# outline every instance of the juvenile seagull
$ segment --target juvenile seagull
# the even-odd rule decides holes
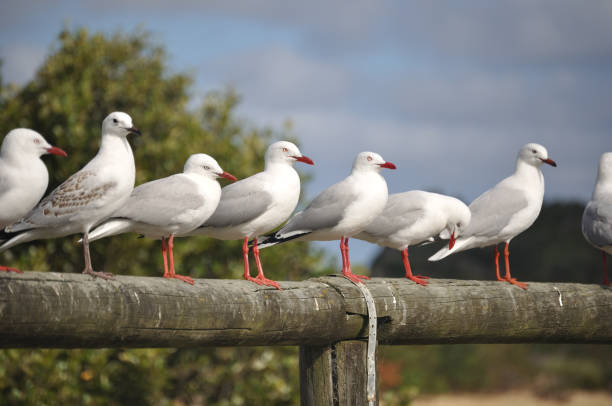
[[[529,143],[522,147],[519,152],[514,174],[506,178],[484,193],[471,203],[469,207],[471,211],[471,221],[468,227],[464,230],[452,249],[445,247],[429,258],[430,262],[442,259],[451,254],[473,248],[494,245],[496,272],[497,280],[508,282],[527,290],[527,284],[519,282],[511,277],[509,261],[509,243],[516,236],[531,226],[540,213],[544,194],[544,179],[540,168],[543,163],[556,167],[556,163],[548,157],[548,152],[544,146],[534,143]],[[499,253],[496,245],[505,242],[504,252],[506,272],[504,278],[499,275]]]
[[[584,211],[582,221],[582,231],[585,238],[588,242],[596,248],[602,251],[603,281],[603,285],[610,285],[607,275],[606,262],[607,254],[612,254],[612,152],[606,152],[601,156],[599,164],[597,179],[591,201],[589,201]]]
[[[365,276],[353,274],[350,267],[350,263],[348,242],[349,238],[358,234],[383,211],[388,198],[388,191],[386,182],[379,172],[381,168],[396,169],[395,165],[384,160],[379,154],[372,152],[361,152],[356,158],[350,175],[342,181],[331,186],[316,197],[309,206],[289,219],[288,223],[277,232],[261,242],[260,248],[262,248],[295,239],[307,241],[326,241],[340,239],[340,247],[343,265],[342,272],[345,277],[356,283],[363,279],[370,279]]]
[[[76,233],[83,233],[83,241],[85,265],[83,273],[107,279],[112,278],[112,274],[94,271],[91,264],[88,239],[89,230],[124,204],[134,187],[135,169],[133,154],[126,137],[131,133],[140,134],[139,130],[133,126],[131,117],[125,113],[115,111],[105,118],[102,124],[102,139],[98,153],[87,165],[66,180],[46,197],[20,221],[6,228],[6,233],[2,238],[5,242],[0,247],[0,252],[19,244],[34,240],[61,237]]]
[[[47,189],[49,176],[47,169],[40,157],[45,154],[53,154],[67,157],[66,152],[59,148],[49,144],[42,135],[35,131],[23,128],[12,129],[4,138],[0,150],[0,230],[22,218],[37,204]],[[22,272],[15,268],[0,265],[0,271]]]
[[[382,213],[367,226],[365,230],[358,234],[356,238],[401,251],[405,270],[407,278],[421,285],[427,285],[427,278],[413,275],[411,269],[408,254],[408,247],[433,240],[437,236],[443,239],[449,239],[449,248],[453,247],[455,241],[470,222],[471,214],[467,205],[455,198],[439,194],[415,190],[402,193],[389,195],[388,201]]]
[[[196,229],[181,236],[205,235],[219,239],[228,240],[243,239],[244,279],[260,284],[268,285],[280,289],[280,285],[276,282],[265,277],[259,256],[259,250],[257,244],[257,237],[277,227],[287,219],[295,208],[298,202],[300,191],[300,178],[292,165],[297,161],[312,165],[313,161],[309,158],[301,154],[300,150],[293,143],[285,141],[278,141],[269,146],[265,155],[265,166],[264,171],[229,185],[222,189],[220,202],[212,216]],[[257,277],[250,277],[248,258],[248,240],[254,238],[253,252],[258,270]]]
[[[161,239],[161,246],[165,278],[177,278],[193,285],[193,278],[175,274],[173,254],[173,241],[176,234],[191,231],[211,216],[219,202],[222,190],[216,178],[222,177],[235,181],[235,177],[222,169],[214,158],[205,154],[194,154],[189,157],[185,164],[183,173],[141,184],[135,188],[126,203],[90,233],[89,240],[94,241],[101,238],[129,232],[135,232],[154,239]],[[170,260],[170,269],[168,269],[168,251]]]

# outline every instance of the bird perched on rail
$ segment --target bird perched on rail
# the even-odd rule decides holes
[[[348,242],[349,238],[358,234],[383,211],[388,198],[388,191],[386,182],[380,174],[381,168],[396,169],[395,165],[384,160],[379,154],[372,152],[361,152],[355,159],[350,175],[342,181],[331,186],[318,195],[303,211],[297,213],[288,220],[287,224],[274,234],[266,237],[260,244],[260,248],[266,247],[292,240],[317,241],[327,241],[340,239],[340,247],[343,265],[342,272],[345,277],[356,283],[361,282],[361,279],[370,279],[366,276],[353,274],[350,267],[350,262]]]
[[[377,217],[360,233],[355,236],[356,238],[401,251],[404,266],[407,278],[421,285],[427,285],[426,277],[413,275],[409,261],[408,247],[431,241],[436,237],[449,240],[449,249],[453,247],[456,239],[462,235],[462,231],[469,225],[471,214],[467,205],[455,198],[435,193],[417,190],[389,195],[387,203],[382,213]]]
[[[39,201],[47,189],[49,177],[46,166],[40,158],[45,154],[53,154],[67,157],[66,152],[59,148],[49,144],[41,134],[30,129],[22,128],[12,129],[4,138],[0,150],[0,230],[1,230],[17,221],[29,212]],[[22,272],[15,268],[0,266],[0,271]]]
[[[135,232],[151,238],[161,239],[161,246],[165,278],[177,278],[193,285],[193,278],[176,274],[173,255],[173,241],[176,234],[191,231],[209,218],[218,205],[221,194],[221,187],[216,178],[221,177],[234,181],[235,177],[222,169],[214,158],[205,154],[194,154],[189,157],[185,164],[183,173],[141,184],[135,188],[126,203],[109,218],[90,232],[89,241],[93,241],[110,236],[130,232]],[[168,253],[170,261],[170,268],[168,268]]]
[[[451,249],[444,247],[428,259],[435,262],[451,254],[473,248],[494,245],[496,276],[498,281],[505,281],[527,290],[527,284],[520,282],[511,277],[509,261],[509,244],[511,240],[531,226],[540,213],[545,189],[543,175],[540,168],[543,163],[556,167],[556,163],[548,157],[548,152],[544,146],[534,143],[528,143],[521,148],[518,155],[515,172],[475,199],[469,206],[471,213],[471,222]],[[496,244],[505,243],[504,249],[505,265],[505,276],[501,278],[499,270],[499,253]]]
[[[220,202],[212,216],[197,228],[180,236],[204,235],[224,240],[243,239],[244,280],[281,289],[278,283],[265,277],[261,263],[257,241],[258,237],[282,224],[290,215],[298,203],[300,192],[300,177],[292,166],[296,161],[313,165],[313,161],[302,154],[295,144],[285,141],[279,141],[270,145],[265,154],[265,164],[264,171],[226,186],[222,190]],[[258,274],[255,278],[250,275],[248,257],[249,248],[248,240],[254,238],[253,252],[258,270]]]
[[[88,237],[89,230],[96,224],[110,215],[125,203],[133,189],[135,177],[135,165],[131,148],[126,137],[131,133],[140,134],[139,130],[134,127],[130,116],[121,112],[113,112],[103,120],[101,145],[97,154],[86,166],[71,176],[47,196],[20,221],[6,228],[4,234],[0,236],[0,240],[5,241],[0,247],[0,252],[19,244],[34,240],[60,237],[76,233],[83,233],[83,241],[85,265],[83,273],[107,279],[113,278],[111,274],[93,271],[90,257]]]
[[[603,278],[603,285],[610,285],[607,275],[607,254],[612,254],[612,152],[606,152],[601,156],[598,169],[597,179],[592,197],[585,208],[582,219],[582,231],[585,238],[589,243],[602,252]]]

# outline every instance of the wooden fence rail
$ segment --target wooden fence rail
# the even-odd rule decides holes
[[[53,348],[239,346],[276,345],[326,346],[336,342],[367,338],[367,309],[360,289],[341,277],[326,277],[297,282],[282,282],[282,291],[239,280],[198,279],[193,287],[180,281],[160,278],[119,276],[113,281],[97,280],[81,274],[27,272],[23,274],[0,273],[0,348],[36,347]],[[612,343],[612,289],[596,285],[557,283],[530,283],[528,291],[507,284],[491,281],[432,280],[428,286],[422,287],[404,279],[376,279],[366,284],[375,300],[378,316],[378,335],[380,344],[542,342]]]

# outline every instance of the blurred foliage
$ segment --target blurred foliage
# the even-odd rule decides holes
[[[99,146],[101,122],[112,111],[126,111],[144,135],[131,139],[137,168],[137,184],[182,171],[184,162],[191,153],[204,152],[214,156],[225,170],[242,179],[263,169],[263,157],[268,144],[278,139],[293,139],[289,125],[277,130],[255,127],[236,117],[235,109],[241,99],[232,89],[208,92],[200,107],[190,107],[192,78],[179,72],[170,74],[164,50],[154,44],[145,32],[108,36],[80,30],[60,32],[57,44],[30,82],[18,89],[0,82],[0,133],[4,134],[14,127],[31,127],[68,152],[68,158],[44,157],[50,172],[50,188],[55,187],[94,156]],[[219,348],[215,349],[81,350],[9,350],[0,352],[0,404],[196,404],[219,405],[262,404],[295,404],[299,387],[296,349]],[[204,237],[179,239],[174,243],[178,272],[194,277],[241,278],[243,269],[240,241],[220,241]],[[162,266],[159,243],[130,234],[97,241],[91,245],[94,268],[119,274],[161,276]],[[81,272],[83,265],[82,249],[74,244],[78,235],[59,239],[39,241],[15,247],[5,254],[2,261],[26,269],[68,272]],[[263,251],[261,255],[267,277],[277,279],[303,279],[322,271],[321,254],[301,243]]]

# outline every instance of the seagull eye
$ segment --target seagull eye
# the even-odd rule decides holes
[[[40,144],[41,141],[39,139],[35,139],[33,140],[35,144]]]
[[[113,123],[118,123],[118,120],[117,119],[113,119]]]
[[[205,165],[202,167],[206,170],[210,170],[210,167],[206,165]]]
[[[368,156],[367,159],[367,161],[372,161],[373,158],[370,156]]]
[[[284,147],[282,149],[283,152],[288,152],[288,148]]]
[[[461,223],[457,223],[457,227],[461,228],[460,227],[463,225]]]
[[[533,151],[532,149],[532,153],[535,154],[538,152],[534,149]]]

